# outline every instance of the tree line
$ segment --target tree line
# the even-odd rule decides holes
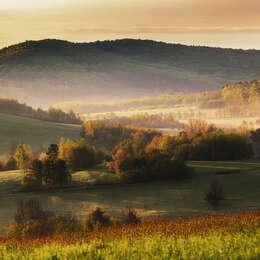
[[[205,160],[209,161],[238,160],[253,158],[257,153],[259,145],[259,130],[250,132],[248,129],[232,130],[224,130],[200,120],[191,120],[181,132],[175,136],[163,135],[157,131],[141,128],[137,128],[119,125],[106,125],[104,122],[92,121],[85,123],[82,130],[82,139],[77,140],[73,140],[61,138],[59,144],[51,144],[48,148],[36,154],[32,151],[31,147],[25,144],[19,144],[11,157],[15,164],[23,173],[23,179],[22,184],[27,189],[32,189],[56,187],[71,185],[71,174],[76,171],[85,170],[101,165],[107,168],[107,173],[116,175],[121,183],[130,182],[149,181],[157,179],[181,179],[189,177],[191,172],[186,163],[187,160]]]
[[[170,128],[175,129],[175,128],[179,129],[184,127],[184,124],[180,122],[176,119],[178,115],[181,117],[179,114],[170,112],[168,113],[164,113],[150,114],[146,112],[144,113],[137,113],[130,116],[119,116],[114,113],[108,113],[104,115],[96,116],[93,118],[89,117],[87,121],[92,121],[90,120],[97,121],[97,120],[101,123],[105,125],[117,125],[130,126],[148,128]]]
[[[44,110],[39,108],[37,109],[32,108],[32,107],[25,104],[20,103],[14,99],[10,99],[0,98],[0,112],[18,116],[26,117],[47,121],[60,123],[75,124],[82,124],[82,121],[79,116],[78,116],[71,110],[67,113],[61,110],[62,109],[51,108],[47,111]]]

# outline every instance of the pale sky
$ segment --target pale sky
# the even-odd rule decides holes
[[[0,48],[5,46],[27,40],[35,40],[47,38],[55,38],[81,42],[86,42],[98,40],[124,38],[132,38],[151,39],[183,44],[216,46],[248,49],[253,48],[260,49],[260,0],[153,0],[0,0]]]

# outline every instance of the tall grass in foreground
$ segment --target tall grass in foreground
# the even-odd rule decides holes
[[[108,241],[98,240],[68,245],[63,245],[54,243],[26,248],[7,245],[0,246],[0,258],[3,259],[54,259],[139,259],[226,259],[260,259],[260,230],[257,231],[245,233],[241,232],[222,234],[215,233],[204,236],[191,236],[187,239],[183,238],[167,237],[157,235],[149,237],[145,237],[134,239],[130,237]]]
[[[21,241],[8,238],[2,238],[0,245],[0,259],[40,259],[130,259],[227,259],[260,259],[260,212],[252,212],[250,213],[224,214],[208,216],[201,216],[163,220],[154,220],[136,224],[120,225],[113,225],[109,227],[97,229],[83,235],[70,234],[34,239],[24,239]]]

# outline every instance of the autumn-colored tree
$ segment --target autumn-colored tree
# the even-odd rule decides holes
[[[29,169],[33,158],[33,154],[32,150],[30,146],[25,144],[19,144],[16,149],[14,157],[16,161],[17,165],[21,171],[25,174],[28,172],[28,168]]]
[[[59,146],[59,158],[65,160],[69,168],[73,171],[87,169],[95,165],[95,152],[94,148],[86,143],[84,139],[78,140],[79,141],[75,141],[68,139],[66,140],[62,138],[60,141]]]

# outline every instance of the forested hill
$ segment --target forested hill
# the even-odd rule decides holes
[[[28,41],[0,50],[0,95],[14,96],[26,100],[34,98],[43,102],[44,98],[51,101],[66,100],[78,98],[99,99],[105,98],[132,97],[142,94],[148,95],[170,91],[191,91],[215,89],[225,84],[260,77],[260,50],[240,50],[189,46],[144,40],[139,40],[123,39],[125,40],[108,41],[89,43],[73,43],[65,41],[55,40]]]
[[[40,109],[41,108],[36,109],[32,108],[32,107],[25,104],[20,103],[17,101],[12,99],[8,99],[0,98],[0,113],[2,114],[6,114],[36,119],[52,122],[67,124],[74,124],[78,125],[83,124],[81,120],[72,110],[68,113],[64,112],[63,111],[59,109],[51,108],[47,111]]]

